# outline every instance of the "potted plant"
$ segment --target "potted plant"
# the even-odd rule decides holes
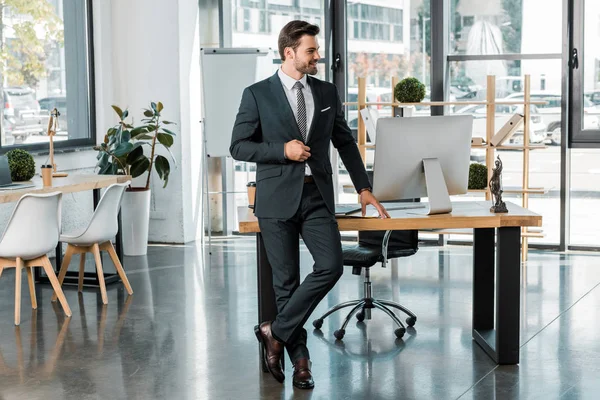
[[[151,194],[150,185],[152,172],[155,168],[159,178],[163,181],[163,188],[167,187],[171,168],[169,160],[157,152],[158,145],[162,146],[170,155],[174,163],[175,161],[170,149],[174,142],[175,133],[165,126],[174,123],[162,119],[163,104],[159,102],[152,102],[149,108],[144,110],[143,125],[133,128],[130,132],[133,143],[131,149],[127,154],[126,160],[131,176],[135,178],[147,173],[145,185],[140,187],[131,187],[125,192],[122,206],[123,214],[123,247],[125,255],[145,255],[147,249]]]
[[[469,172],[468,187],[469,190],[479,190],[487,188],[487,166],[482,164],[476,163],[472,163],[469,168]]]
[[[131,175],[134,179],[147,173],[144,186],[137,187],[132,184],[125,192],[122,203],[123,251],[125,255],[145,255],[147,250],[151,192],[150,187],[150,180],[153,168],[164,183],[163,188],[167,186],[171,167],[168,159],[157,152],[157,145],[161,144],[175,161],[170,149],[174,142],[175,133],[164,126],[175,123],[162,119],[163,104],[152,102],[149,109],[144,109],[143,125],[135,127],[125,121],[129,114],[127,110],[122,111],[119,107],[113,106],[114,111],[119,115],[120,121],[115,127],[109,129],[103,143],[95,148],[99,151],[98,157],[99,161],[98,165],[101,174],[120,174]]]
[[[35,162],[32,155],[26,151],[21,149],[13,149],[6,153],[8,160],[12,182],[27,181],[30,181],[35,174]]]
[[[425,85],[416,78],[412,77],[407,77],[398,82],[394,89],[394,97],[401,103],[419,103],[424,99],[426,92]],[[404,106],[404,117],[411,117],[415,108],[414,106]]]

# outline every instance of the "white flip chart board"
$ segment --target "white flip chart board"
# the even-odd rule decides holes
[[[243,90],[254,83],[267,78],[275,73],[277,67],[273,62],[272,52],[268,49],[246,48],[203,48],[201,52],[202,91],[204,135],[205,135],[207,155],[211,157],[217,157],[230,156],[229,151],[232,130],[239,107]]]

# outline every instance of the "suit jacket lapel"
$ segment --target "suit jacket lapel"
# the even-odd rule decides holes
[[[292,110],[283,88],[283,85],[276,72],[273,76],[269,79],[271,84],[271,91],[275,97],[277,103],[281,105],[280,109],[283,114],[282,117],[292,129],[294,134],[298,140],[303,140],[301,135]]]
[[[313,99],[314,105],[314,110],[311,125],[309,128],[307,142],[310,142],[314,137],[314,132],[318,122],[321,112],[321,94],[320,85],[317,79],[307,76],[308,81]]]

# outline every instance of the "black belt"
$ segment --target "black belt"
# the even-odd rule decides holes
[[[308,176],[304,176],[304,183],[314,183],[314,179],[312,175],[306,175]]]

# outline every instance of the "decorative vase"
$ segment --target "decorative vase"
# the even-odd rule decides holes
[[[147,250],[150,209],[151,191],[143,189],[126,190],[124,194],[121,207],[122,213],[122,225],[123,251],[124,255],[133,256],[145,255]]]

